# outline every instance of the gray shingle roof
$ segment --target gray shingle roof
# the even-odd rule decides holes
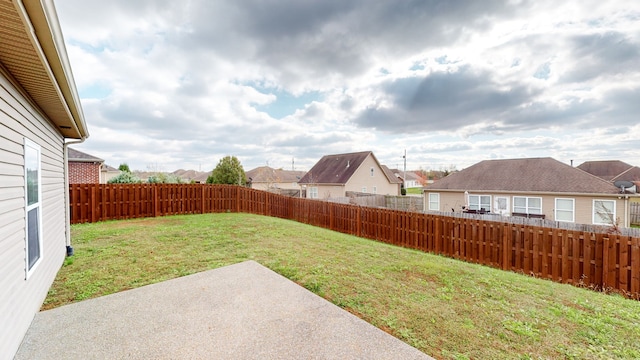
[[[262,166],[253,169],[246,172],[247,179],[251,178],[253,183],[267,182],[290,183],[296,183],[305,175],[305,171],[296,171],[290,170],[276,169],[266,166]]]
[[[346,184],[366,158],[371,155],[376,162],[383,170],[388,180],[392,183],[398,183],[397,178],[391,173],[385,170],[375,157],[371,151],[363,151],[365,152],[346,153],[342,154],[326,155],[321,158],[305,175],[299,182],[301,184]]]
[[[100,162],[100,163],[104,162],[104,160],[88,154],[74,149],[69,147],[68,150],[68,159],[69,161],[78,162]]]
[[[606,180],[613,182],[618,180],[631,181],[635,182],[640,180],[640,168],[618,160],[610,160],[606,161],[587,161],[577,167],[591,174]]]
[[[578,166],[578,168],[591,174],[601,178],[609,181],[613,179],[617,176],[628,170],[634,166],[618,160],[608,160],[606,161],[588,161],[583,163]]]
[[[620,192],[613,184],[579,169],[547,157],[548,158],[535,158],[496,160],[486,160],[439,180],[427,188],[431,190],[491,191],[520,192],[580,193],[597,194],[614,194]]]

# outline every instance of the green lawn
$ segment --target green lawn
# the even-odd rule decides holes
[[[423,193],[423,189],[421,188],[406,188],[407,194],[417,194],[421,195]]]
[[[67,258],[45,302],[45,309],[247,260],[253,259],[432,356],[441,359],[618,358],[639,359],[640,353],[640,302],[476,265],[375,242],[290,221],[247,214],[206,214],[75,225],[71,228],[75,256]]]

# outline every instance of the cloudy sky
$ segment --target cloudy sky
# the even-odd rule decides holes
[[[408,169],[465,168],[481,160],[528,157],[553,157],[565,163],[616,159],[640,166],[640,1],[562,1],[340,0],[183,0],[55,0],[56,6],[91,137],[76,148],[106,160],[112,167],[127,162],[132,169],[173,171],[180,168],[209,171],[226,155],[237,155],[246,170],[266,164],[287,169],[308,170],[322,155],[371,150],[383,164],[402,167],[402,156],[406,148]]]

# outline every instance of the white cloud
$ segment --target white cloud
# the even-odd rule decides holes
[[[404,2],[327,0],[307,2],[287,0],[230,2],[195,0],[181,2],[153,0],[126,1],[58,0],[56,4],[91,136],[81,148],[112,163],[127,162],[134,168],[144,169],[151,163],[169,170],[181,168],[212,168],[223,155],[237,155],[247,169],[266,164],[288,168],[294,156],[297,168],[307,169],[327,153],[372,150],[381,161],[393,166],[408,149],[408,167],[468,166],[483,159],[528,156],[551,156],[563,161],[619,159],[636,165],[638,129],[640,82],[640,3],[588,1],[468,1]],[[289,113],[274,119],[269,113]]]

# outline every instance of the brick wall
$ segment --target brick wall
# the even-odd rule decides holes
[[[69,162],[69,184],[93,183],[97,183],[96,184],[100,182],[100,163],[88,162]]]

